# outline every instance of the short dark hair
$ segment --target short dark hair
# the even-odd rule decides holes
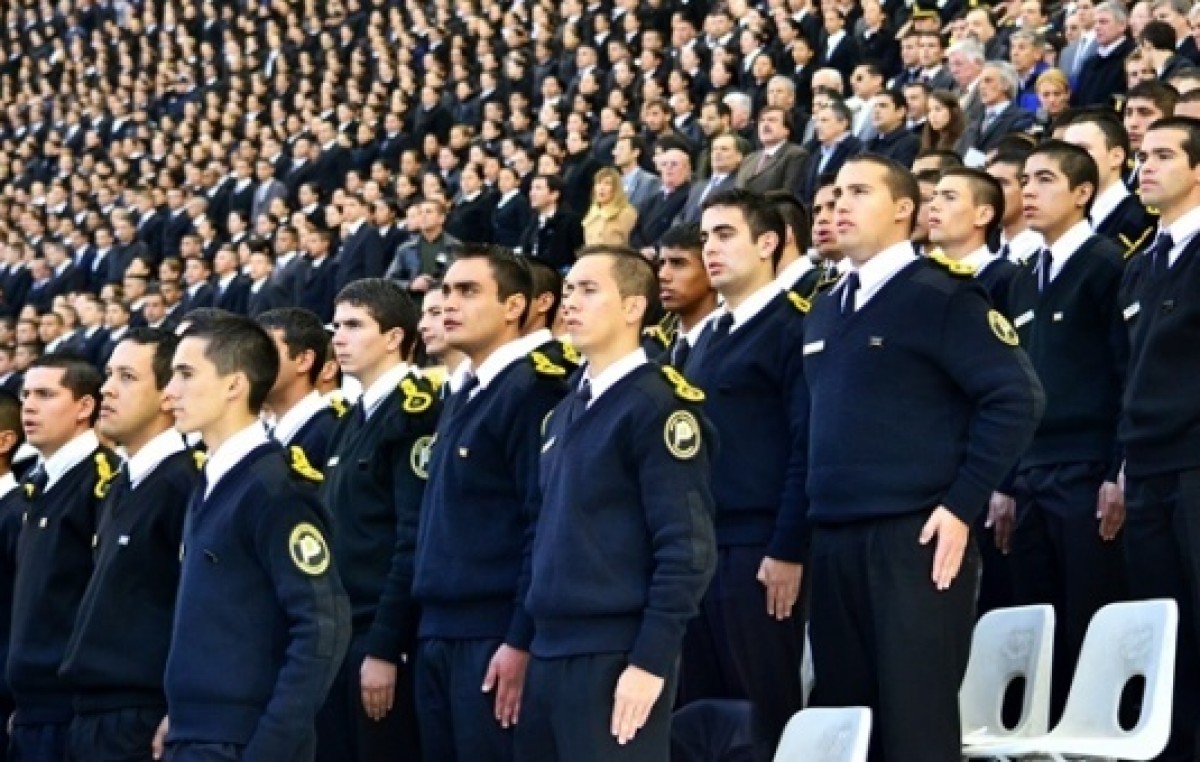
[[[803,255],[809,247],[811,239],[811,220],[807,209],[791,191],[783,189],[776,189],[766,192],[766,198],[773,203],[784,221],[786,228],[791,231],[796,245]]]
[[[1085,183],[1091,184],[1092,192],[1083,210],[1085,217],[1089,212],[1099,190],[1099,177],[1096,162],[1088,152],[1075,145],[1061,140],[1051,139],[1041,144],[1030,153],[1030,157],[1044,155],[1052,159],[1066,177],[1069,189],[1073,190]]]
[[[578,255],[579,260],[589,256],[605,256],[610,259],[613,276],[617,284],[620,297],[640,296],[646,299],[647,305],[640,328],[646,328],[655,317],[661,314],[659,283],[657,272],[648,260],[638,252],[629,247],[601,244],[582,247]]]
[[[541,174],[536,174],[533,179],[534,181],[539,180],[543,180],[548,191],[553,192],[561,196],[565,188],[565,184],[559,175]]]
[[[161,328],[137,327],[129,330],[119,343],[129,342],[143,346],[149,346],[153,347],[152,367],[154,375],[156,389],[160,391],[166,387],[172,377],[172,361],[180,339],[172,332]]]
[[[703,248],[703,242],[699,225],[695,224],[676,224],[669,228],[659,240],[659,249],[670,248],[685,250],[699,254]]]
[[[548,293],[554,295],[554,301],[546,316],[548,325],[553,325],[557,317],[561,304],[561,300],[563,280],[561,274],[555,269],[543,261],[532,257],[522,257],[517,260],[527,268],[530,281],[529,302],[531,310],[532,302],[544,294]]]
[[[474,243],[463,244],[457,253],[457,259],[480,259],[485,260],[496,283],[498,300],[502,302],[515,294],[525,298],[526,307],[519,321],[523,323],[529,311],[534,294],[533,275],[525,258],[518,259],[506,248],[498,245]]]
[[[1139,39],[1143,45],[1148,44],[1156,50],[1174,52],[1176,45],[1177,36],[1173,27],[1165,22],[1153,20],[1145,24]]]
[[[940,173],[952,167],[959,167],[963,166],[962,158],[957,152],[947,149],[932,149],[920,153],[915,159],[918,160],[929,158],[934,158],[937,162],[936,170]]]
[[[85,358],[67,350],[39,356],[30,365],[30,369],[37,368],[60,369],[65,371],[60,384],[71,393],[73,399],[78,400],[89,395],[95,404],[89,425],[94,423],[99,414],[100,390],[104,380],[97,368]]]
[[[241,372],[246,376],[249,384],[248,405],[250,413],[258,414],[277,377],[280,361],[274,342],[264,329],[253,319],[240,315],[228,314],[189,327],[182,338],[194,338],[205,341],[204,357],[214,364],[218,373],[223,376]]]
[[[909,199],[913,205],[913,212],[910,221],[910,228],[915,223],[918,210],[921,204],[920,189],[916,178],[909,169],[893,159],[875,154],[862,154],[847,159],[846,164],[857,163],[865,163],[874,165],[884,170],[884,183],[893,199]]]
[[[288,351],[289,359],[294,359],[303,351],[312,351],[314,356],[313,364],[308,373],[310,383],[315,385],[326,360],[329,341],[323,324],[317,315],[308,310],[300,308],[280,308],[267,311],[258,316],[258,323],[269,332],[278,329],[282,334],[282,340]]]
[[[784,127],[790,136],[794,134],[793,123],[793,117],[789,110],[779,106],[771,106],[769,105],[762,108],[759,113],[759,118],[768,113],[776,113],[780,115]]]
[[[772,255],[772,263],[776,268],[781,258],[786,237],[786,230],[784,218],[778,210],[777,205],[763,195],[750,190],[734,188],[715,193],[702,203],[702,210],[719,207],[729,207],[738,208],[742,213],[750,229],[751,236],[756,239],[764,233],[774,233],[779,241]]]
[[[1128,109],[1130,101],[1137,99],[1147,100],[1153,103],[1156,108],[1166,116],[1172,116],[1178,100],[1178,92],[1172,87],[1157,80],[1147,80],[1140,82],[1128,91],[1125,101],[1125,108]]]
[[[1123,125],[1113,112],[1107,109],[1082,109],[1072,114],[1071,125],[1084,124],[1092,124],[1103,134],[1107,150],[1116,147],[1121,149],[1123,153],[1123,159],[1129,159],[1131,155],[1131,148],[1128,134]]]
[[[1182,147],[1188,158],[1189,167],[1194,167],[1200,164],[1200,121],[1194,118],[1181,116],[1171,116],[1156,121],[1149,127],[1149,131],[1167,129],[1182,131],[1185,135]]]
[[[1024,167],[1025,162],[1033,149],[1033,145],[1018,145],[1014,144],[997,150],[991,159],[988,161],[987,166],[989,168],[995,165],[1006,165],[1015,167],[1019,170]]]
[[[407,291],[393,281],[382,278],[367,278],[354,281],[344,287],[335,299],[335,305],[344,303],[363,308],[379,325],[382,332],[398,328],[402,330],[401,355],[408,358],[416,348],[420,337],[417,328],[420,317],[420,310]]]
[[[993,210],[993,217],[986,228],[985,235],[990,241],[999,234],[1005,213],[1004,193],[999,183],[994,177],[979,169],[962,167],[949,169],[942,174],[942,178],[960,177],[968,181],[975,206],[990,206]]]
[[[890,101],[895,108],[903,110],[907,112],[907,102],[901,91],[885,89],[876,95]]]

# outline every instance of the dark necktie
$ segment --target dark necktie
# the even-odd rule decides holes
[[[586,410],[592,398],[592,394],[590,380],[585,378],[577,391],[571,398],[570,404],[567,411],[567,426],[573,424]]]
[[[999,257],[1004,260],[1008,261],[1011,255],[1011,249],[1010,244],[1006,242],[1001,247],[999,253]]]
[[[478,376],[473,373],[467,373],[463,378],[462,384],[459,390],[452,394],[447,406],[451,414],[457,414],[467,403],[471,398],[472,392],[479,387],[479,381]]]
[[[691,352],[691,346],[685,336],[681,335],[677,337],[675,344],[671,350],[670,363],[674,368],[681,370],[683,369]]]
[[[38,465],[34,470],[29,473],[25,481],[27,487],[26,491],[27,497],[39,497],[44,494],[48,481],[48,475],[43,465]]]
[[[854,313],[856,309],[856,300],[857,294],[860,288],[860,275],[856,272],[850,272],[846,277],[841,300],[841,315],[848,316]]]
[[[1164,231],[1159,234],[1151,251],[1151,273],[1152,277],[1159,277],[1167,274],[1170,262],[1170,253],[1174,246],[1174,242],[1169,233]]]
[[[1038,268],[1039,268],[1039,291],[1044,292],[1046,291],[1051,281],[1053,257],[1049,248],[1046,248],[1041,251]]]
[[[726,311],[717,321],[714,326],[713,333],[713,340],[717,341],[728,337],[731,332],[734,322],[734,317],[732,313]]]

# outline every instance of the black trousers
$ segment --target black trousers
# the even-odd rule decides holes
[[[8,762],[9,757],[8,752],[9,744],[10,740],[7,732],[9,718],[14,710],[14,705],[10,696],[0,694],[0,762]]]
[[[415,696],[423,754],[425,760],[451,762],[510,762],[513,757],[513,733],[500,725],[494,714],[496,691],[485,693],[481,690],[489,663],[503,641],[497,639],[455,640],[428,639],[421,642],[417,652],[415,671]]]
[[[68,761],[67,751],[68,723],[48,723],[14,724],[9,741],[9,761],[14,762],[64,762]]]
[[[68,737],[70,758],[75,762],[131,762],[152,760],[152,744],[155,732],[166,714],[166,707],[153,708],[130,708],[96,713],[78,714],[71,721]]]
[[[616,685],[621,674],[628,665],[625,653],[549,659],[532,658],[527,673],[521,718],[515,733],[515,759],[521,762],[664,762],[670,756],[671,705],[677,682],[674,672],[667,679],[662,692],[643,726],[629,743],[622,746],[610,731]]]
[[[766,551],[762,546],[720,547],[716,573],[702,602],[699,615],[690,625],[684,641],[678,707],[703,699],[750,700],[752,707],[752,730],[758,759],[771,760],[788,719],[803,707],[803,692],[800,677],[804,643],[804,606],[798,601],[791,618],[780,622],[767,614],[765,589],[756,577]]]
[[[808,572],[811,578],[811,636],[815,676],[812,706],[868,706],[874,711],[870,758],[874,762],[960,762],[961,738],[958,692],[966,667],[974,620],[974,605],[979,569],[978,551],[974,543],[968,541],[960,573],[948,590],[939,591],[931,579],[936,541],[923,546],[918,540],[928,512],[894,518],[815,528]]]
[[[1004,554],[996,547],[994,530],[985,526],[988,514],[985,510],[972,527],[972,541],[977,545],[981,562],[981,574],[977,604],[977,615],[981,617],[990,611],[1014,605],[1015,596],[1013,583],[1010,557]]]
[[[380,721],[370,720],[362,706],[360,670],[366,654],[361,638],[354,638],[351,642],[346,658],[331,687],[327,699],[316,719],[317,743],[316,758],[318,762],[391,762],[395,760],[414,760],[420,758],[413,694],[413,677],[411,665],[399,663],[393,709]]]
[[[1128,597],[1123,549],[1120,539],[1106,543],[1100,536],[1096,511],[1098,494],[1108,468],[1105,463],[1076,463],[1027,469],[1020,472],[1012,485],[1018,513],[1010,557],[1016,605],[1053,604],[1056,618],[1052,687],[1052,722],[1062,714],[1087,626],[1095,613],[1103,606]]]
[[[1135,599],[1170,598],[1177,602],[1180,614],[1175,672],[1172,734],[1167,748],[1159,759],[1174,762],[1193,762],[1200,753],[1200,468],[1145,477],[1127,477],[1127,516],[1124,535],[1131,593]]]

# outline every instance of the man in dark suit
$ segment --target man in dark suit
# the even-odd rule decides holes
[[[504,167],[498,172],[497,185],[500,195],[493,210],[492,225],[494,242],[499,245],[515,248],[519,246],[523,235],[529,224],[532,214],[528,197],[520,191],[520,179],[516,171],[510,167]]]
[[[384,120],[384,129],[381,135],[376,138],[378,146],[377,160],[382,161],[390,170],[395,171],[399,168],[400,157],[403,151],[410,146],[409,139],[402,131],[403,125],[400,115],[389,111]]]
[[[8,249],[7,260],[0,272],[0,313],[7,315],[15,315],[25,303],[31,282],[30,270],[21,262],[21,249],[11,245]]]
[[[239,273],[238,256],[235,250],[229,246],[223,246],[218,251],[214,259],[214,307],[238,314],[247,314],[250,283],[247,277]]]
[[[168,212],[164,225],[161,255],[165,257],[170,256],[179,256],[180,246],[183,236],[193,231],[193,224],[186,207],[184,191],[180,188],[172,188],[167,191],[167,200]]]
[[[266,311],[287,306],[285,296],[271,280],[275,257],[269,246],[256,247],[251,253],[249,260],[249,275],[250,281],[246,314],[254,318]]]
[[[337,290],[352,281],[367,277],[381,277],[390,263],[385,261],[381,242],[376,231],[367,221],[367,208],[361,196],[357,194],[346,194],[343,203],[343,241],[337,256]]]
[[[794,131],[791,113],[780,107],[768,106],[760,111],[757,127],[761,149],[750,154],[737,170],[736,186],[761,194],[777,188],[795,188],[799,183],[807,153],[805,149],[791,142]]]
[[[846,160],[862,152],[862,143],[851,134],[852,114],[844,102],[834,99],[826,106],[818,110],[814,116],[815,131],[817,146],[810,152],[798,191],[801,201],[807,205],[812,203],[819,177],[825,173],[836,174]]]
[[[823,11],[825,30],[822,40],[822,60],[825,67],[832,68],[840,72],[844,82],[849,82],[854,69],[862,61],[855,37],[846,30],[846,15],[837,7],[831,7]]]
[[[113,228],[117,240],[108,258],[107,283],[118,284],[122,282],[129,264],[136,258],[144,258],[150,263],[155,262],[146,244],[136,239],[136,232],[131,215],[126,210],[119,210],[112,215]]]
[[[214,306],[216,293],[211,283],[211,268],[207,260],[202,257],[192,257],[185,262],[183,278],[186,287],[179,311],[181,315],[186,315],[193,310],[203,308],[210,308]]]
[[[313,178],[320,186],[323,196],[328,197],[343,184],[345,177],[352,167],[353,159],[350,151],[339,142],[337,131],[332,124],[322,122],[318,128],[318,138],[320,142],[320,151],[313,163]]]
[[[336,293],[338,263],[331,258],[332,234],[327,229],[313,228],[306,233],[304,239],[304,254],[306,266],[296,284],[295,294],[292,302],[297,307],[308,310],[317,315],[323,324],[329,323],[333,317]]]
[[[866,152],[887,156],[910,169],[920,149],[920,139],[906,126],[907,118],[907,107],[906,100],[900,92],[893,90],[885,90],[874,97],[872,119],[877,134],[868,141],[865,148]]]
[[[280,293],[283,302],[280,306],[293,306],[292,299],[296,289],[296,285],[302,278],[306,263],[301,251],[299,232],[290,225],[282,225],[277,230],[275,240],[275,261],[270,280]]]
[[[712,141],[711,152],[711,176],[707,181],[693,183],[686,203],[675,221],[675,225],[686,224],[699,224],[702,213],[702,205],[707,198],[737,185],[738,167],[744,163],[738,139],[730,132],[719,136]]]
[[[81,296],[76,303],[80,324],[73,343],[73,349],[87,359],[94,365],[100,367],[101,354],[109,338],[109,332],[104,326],[105,311],[103,303],[94,294],[86,294]]]
[[[963,141],[968,151],[973,149],[984,155],[996,146],[1003,137],[1012,133],[1023,132],[1034,125],[1034,115],[1018,106],[1015,101],[1020,86],[1015,69],[1009,64],[1001,62],[989,62],[984,65],[977,84],[977,93],[984,108],[984,114],[978,125],[969,125]]]
[[[643,250],[657,248],[659,238],[668,230],[687,202],[691,184],[691,161],[688,153],[681,143],[665,142],[661,145],[663,149],[656,157],[656,163],[661,175],[662,187],[659,192],[640,214],[630,236],[630,247]]]
[[[566,270],[574,263],[576,251],[583,245],[583,235],[580,216],[573,211],[559,206],[563,190],[562,180],[556,175],[537,175],[531,184],[530,203],[534,215],[521,238],[519,249],[521,254],[541,260],[551,267],[561,272]]]
[[[137,239],[145,244],[150,254],[157,259],[163,256],[162,251],[165,222],[165,216],[155,206],[153,193],[149,188],[139,187],[134,190],[133,198],[136,211],[136,218],[135,222]]]
[[[55,297],[85,290],[86,278],[70,259],[63,244],[57,241],[47,241],[44,245],[43,252],[46,258],[47,263],[51,269],[51,277],[46,289],[51,301]]]
[[[287,186],[275,178],[273,165],[266,158],[257,160],[256,173],[258,184],[254,187],[251,207],[248,219],[253,223],[262,214],[267,212],[273,200],[277,198],[287,199]]]
[[[301,186],[315,179],[314,166],[310,157],[312,149],[310,140],[305,137],[300,137],[294,142],[290,166],[283,181],[287,187],[289,206],[293,208],[299,208],[303,205],[299,203],[299,190]]]
[[[1082,64],[1077,82],[1071,94],[1071,106],[1108,106],[1112,104],[1114,95],[1125,94],[1127,87],[1124,65],[1126,59],[1135,46],[1133,41],[1126,36],[1128,17],[1123,5],[1106,3],[1095,11],[1095,21],[1094,30],[1097,49],[1095,54]]]

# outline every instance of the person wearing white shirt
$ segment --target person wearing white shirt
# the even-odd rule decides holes
[[[275,420],[271,433],[275,440],[288,447],[299,446],[310,463],[319,468],[327,462],[328,446],[338,416],[316,389],[316,384],[325,362],[329,340],[324,328],[316,315],[293,307],[264,312],[258,320],[272,338],[280,357],[278,374],[263,407]]]

